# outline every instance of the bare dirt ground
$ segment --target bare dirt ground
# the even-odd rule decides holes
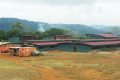
[[[9,56],[9,54],[4,54],[0,55],[0,71],[2,75],[1,77],[0,75],[0,79],[5,80],[120,80],[120,54],[115,54],[115,52],[107,52],[112,54],[105,54],[105,52],[100,52],[103,54],[94,54],[90,53],[90,54],[85,53],[73,52],[53,51],[49,51],[47,55],[45,56],[29,57],[25,57]],[[6,76],[7,74],[7,78]]]

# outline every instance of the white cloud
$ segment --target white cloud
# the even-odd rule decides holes
[[[1,12],[0,13],[0,17],[15,17],[20,18],[33,20],[38,21],[40,21],[52,23],[70,23],[87,24],[100,24],[115,25],[119,25],[120,23],[120,10],[119,12],[120,6],[120,1],[118,0],[33,0],[0,0],[0,8]]]

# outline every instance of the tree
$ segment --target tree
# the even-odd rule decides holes
[[[22,23],[21,22],[17,22],[11,27],[14,29],[22,30],[23,28]]]
[[[73,38],[78,39],[81,37],[81,34],[78,32],[70,30],[67,30],[67,35],[71,35]]]
[[[16,22],[12,27],[12,28],[9,32],[8,30],[7,36],[8,34],[8,38],[13,37],[18,37],[22,36],[23,32],[24,32],[22,23],[18,22]]]
[[[55,28],[53,28],[45,32],[49,35],[47,36],[50,36],[61,35],[65,35],[66,34],[66,30]]]
[[[5,31],[1,30],[0,31],[0,41],[5,40],[6,39],[6,35]]]

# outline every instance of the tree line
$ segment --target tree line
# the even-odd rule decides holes
[[[18,23],[13,24],[11,29],[8,31],[0,30],[0,41],[5,40],[7,41],[9,38],[13,38],[20,37],[24,35],[35,35],[36,37],[36,35],[40,37],[41,40],[43,37],[51,36],[60,35],[65,35],[69,32],[66,30],[55,28],[51,28],[51,29],[44,32],[36,31],[34,31],[30,30],[32,31],[27,31],[25,30],[25,26],[21,24],[23,23],[19,22],[16,22]]]

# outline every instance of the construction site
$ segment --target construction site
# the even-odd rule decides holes
[[[91,39],[83,40],[69,39],[64,36],[57,36],[57,41],[55,37],[54,40],[34,40],[33,36],[27,36],[22,39],[22,43],[18,44],[14,44],[11,42],[1,42],[0,45],[0,70],[1,76],[0,74],[0,79],[5,80],[119,80],[120,78],[120,52],[119,48],[120,44],[120,40],[119,37],[115,37],[110,34],[104,34],[104,37],[98,36],[96,36],[100,38],[98,39]]]
[[[0,0],[0,80],[120,80],[120,0]]]

